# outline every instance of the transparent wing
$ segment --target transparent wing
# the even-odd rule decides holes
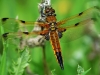
[[[8,32],[10,33],[5,33],[1,36],[5,39],[10,38],[8,39],[17,38],[32,38],[37,36],[41,33],[39,32]]]
[[[69,26],[82,21],[88,19],[92,18],[93,19],[95,20],[98,15],[100,18],[100,8],[96,6],[95,6],[93,7],[92,7],[82,12],[71,17],[65,19],[61,21],[57,22],[58,27],[64,27]]]
[[[61,42],[65,42],[66,43],[74,40],[79,38],[87,33],[87,29],[88,31],[91,30],[91,27],[94,23],[92,19],[87,19],[78,23],[74,24],[72,24],[74,25],[63,27],[67,29],[65,30],[67,31],[63,32],[63,35],[61,39],[60,40]]]
[[[38,29],[40,28],[41,29],[40,25],[41,26],[44,26],[44,23],[40,22],[30,22],[32,21],[28,22],[25,21],[12,18],[3,18],[2,17],[1,22],[4,32],[2,36],[4,39],[8,39],[15,40],[17,43],[17,40],[24,39],[22,40],[26,39],[27,39],[27,40],[31,38],[36,38],[39,34],[40,36],[41,30]],[[35,29],[39,31],[33,31],[33,27],[34,29],[37,28]]]
[[[7,39],[7,42],[10,42],[10,44],[13,44],[17,46],[21,49],[24,49],[26,45],[27,46],[30,47],[39,46],[44,44],[45,38],[44,36],[40,36],[40,32],[17,32],[13,33],[15,32],[11,32],[9,33],[4,33],[2,36],[5,42]]]
[[[30,22],[32,21],[29,22],[25,21],[12,18],[2,18],[1,21],[1,23],[5,33],[8,32],[13,32],[22,31],[23,32],[28,31],[29,32],[33,30],[31,29],[33,29],[35,25],[41,26],[45,26],[45,24],[41,22]]]

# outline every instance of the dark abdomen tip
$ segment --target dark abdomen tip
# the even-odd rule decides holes
[[[62,70],[64,70],[63,62],[61,54],[61,52],[56,52],[56,56],[59,64]]]
[[[63,64],[60,64],[61,69],[64,70],[64,68]]]

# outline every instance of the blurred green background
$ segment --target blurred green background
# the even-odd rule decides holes
[[[86,70],[90,68],[91,68],[87,75],[100,75],[100,41],[97,34],[97,36],[95,36],[91,34],[86,35],[88,36],[84,36],[76,40],[72,41],[68,43],[61,43],[62,53],[63,58],[64,62],[64,70],[61,70],[58,63],[57,62],[51,46],[49,41],[48,40],[45,44],[46,59],[46,63],[47,67],[44,67],[43,58],[43,52],[42,47],[38,47],[32,48],[30,49],[31,61],[28,63],[30,64],[28,68],[28,69],[25,70],[23,75],[30,75],[32,74],[27,74],[27,72],[31,72],[34,75],[45,75],[46,71],[45,69],[47,69],[47,71],[51,72],[54,70],[55,75],[77,75],[77,69],[78,65],[80,65]],[[39,17],[38,4],[39,3],[42,1],[38,0],[6,0],[0,0],[0,18],[7,17],[12,18],[16,18],[17,14],[19,19],[27,21],[37,21],[35,20]],[[71,16],[87,9],[90,7],[100,4],[100,0],[52,0],[51,3],[52,7],[56,10],[57,18],[58,22],[59,21],[67,17]],[[8,46],[7,53],[7,74],[12,65],[12,61],[16,61],[18,57],[18,53],[16,50],[18,46],[17,46],[13,44],[9,44]],[[0,30],[0,61],[1,61],[2,52],[3,48],[1,34],[4,32],[1,32],[3,30]],[[95,23],[98,24],[100,24],[100,22]],[[9,75],[8,73],[7,75]],[[99,31],[99,28],[98,29]]]

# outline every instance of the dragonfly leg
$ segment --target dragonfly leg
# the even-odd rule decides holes
[[[67,30],[64,28],[58,28],[58,35],[60,39],[63,35],[62,32],[65,32]]]

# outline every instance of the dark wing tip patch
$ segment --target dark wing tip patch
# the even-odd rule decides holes
[[[5,33],[2,35],[5,39],[9,33]]]
[[[10,18],[2,18],[1,20],[4,22],[8,19]]]

